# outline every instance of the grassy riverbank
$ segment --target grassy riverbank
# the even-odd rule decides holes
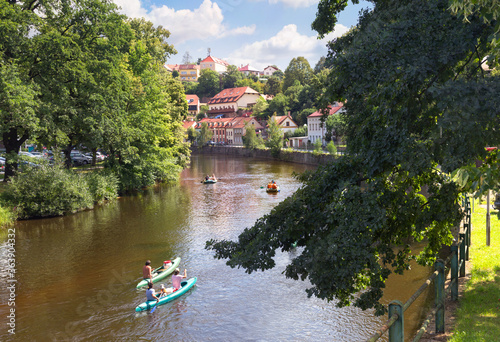
[[[485,341],[483,342],[500,341],[500,212],[490,209],[491,221],[490,246],[486,246],[486,202],[475,201],[472,216],[472,244],[470,253],[471,263],[471,277],[460,300],[452,336],[448,341],[458,342]]]

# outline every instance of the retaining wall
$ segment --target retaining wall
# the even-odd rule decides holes
[[[336,156],[329,154],[321,154],[317,156],[310,152],[306,152],[282,150],[278,158],[272,156],[270,150],[252,150],[241,147],[215,146],[206,146],[202,147],[191,147],[192,153],[195,154],[213,154],[230,155],[240,157],[247,157],[269,159],[304,164],[316,165],[325,164],[336,159]]]

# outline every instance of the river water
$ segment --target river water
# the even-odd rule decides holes
[[[374,317],[372,312],[349,307],[340,309],[334,303],[306,297],[308,283],[286,279],[282,273],[286,265],[299,251],[277,254],[277,268],[248,275],[241,269],[232,269],[213,257],[213,252],[205,250],[205,242],[210,239],[236,239],[237,235],[301,186],[291,173],[313,168],[305,165],[233,157],[193,155],[190,167],[182,172],[179,184],[172,186],[158,186],[139,195],[124,197],[91,210],[64,217],[16,222],[15,227],[15,277],[11,280],[6,269],[8,246],[6,237],[1,247],[0,281],[0,341],[360,341],[365,340],[383,324],[388,317]],[[198,277],[196,286],[179,299],[159,307],[152,313],[135,313],[134,308],[145,300],[145,290],[136,290],[145,260],[150,259],[153,267],[177,256],[181,257],[180,270],[187,269],[188,277]],[[429,270],[415,266],[406,276],[391,276],[384,297],[385,302],[395,299],[405,302],[429,275]],[[405,313],[405,334],[409,336],[423,316],[425,303],[422,298]],[[279,194],[267,194],[263,188],[271,178],[281,186]],[[202,184],[201,179],[212,172],[220,179],[217,184]],[[163,283],[170,285],[169,276]],[[9,297],[14,290],[17,297]]]

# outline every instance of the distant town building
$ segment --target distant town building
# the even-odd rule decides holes
[[[180,80],[183,81],[197,81],[200,75],[200,66],[195,64],[177,64],[173,65],[165,65],[166,69],[172,72],[174,71],[178,71]]]
[[[227,67],[229,66],[229,63],[223,60],[209,55],[209,56],[204,59],[200,63],[201,70],[205,69],[209,69],[215,71],[219,73],[223,73],[227,71]]]
[[[322,122],[321,119],[323,115],[321,111],[317,111],[307,116],[308,137],[309,141],[313,144],[320,138],[322,142],[322,146],[326,144],[325,138],[326,130],[326,123]],[[340,112],[344,111],[343,103],[337,102],[332,105],[329,105],[327,109],[328,111],[328,116],[340,113]]]
[[[238,70],[248,76],[248,75],[252,74],[253,75],[257,75],[257,77],[260,73],[260,71],[252,67],[248,64],[245,66],[241,66]]]
[[[203,119],[196,124],[195,128],[197,131],[201,131],[201,126],[205,122],[213,134],[212,139],[213,143],[228,145],[243,146],[243,137],[246,133],[246,127],[253,127],[258,135],[265,129],[254,117],[234,117],[232,118],[221,118],[213,119],[207,118]],[[248,123],[251,126],[247,126]]]
[[[186,99],[188,103],[188,111],[189,115],[196,116],[200,111],[200,101],[198,96],[196,95],[186,94]]]
[[[278,71],[279,69],[277,67],[273,66],[268,66],[263,70],[262,75],[268,76],[272,76],[274,72]]]
[[[252,107],[257,101],[257,100],[261,95],[256,91],[249,87],[239,87],[237,88],[229,88],[223,90],[208,101],[208,105],[209,109],[207,113],[208,117],[236,117],[236,114],[239,108]]]
[[[276,116],[270,117],[275,119],[280,127],[281,131],[282,129],[283,134],[287,132],[294,132],[298,127],[290,115],[285,115],[287,116]]]

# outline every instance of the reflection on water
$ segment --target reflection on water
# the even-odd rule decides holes
[[[316,298],[307,298],[305,291],[309,283],[286,279],[281,272],[298,251],[278,254],[276,258],[277,267],[270,271],[247,274],[241,269],[231,269],[221,260],[214,260],[212,252],[203,249],[208,239],[236,239],[239,233],[301,186],[292,176],[292,172],[300,172],[312,168],[304,165],[217,156],[195,156],[189,169],[182,172],[180,184],[172,186],[160,186],[135,196],[122,198],[93,210],[58,218],[17,222],[16,227],[16,264],[17,270],[16,335],[10,335],[3,324],[0,330],[0,341],[174,341],[363,341],[387,319],[355,308],[336,308],[334,303],[328,303]],[[135,286],[141,278],[141,269],[146,259],[151,259],[153,267],[177,256],[182,258],[180,267],[188,269],[188,276],[198,276],[197,285],[183,297],[160,307],[152,314],[134,312],[135,306],[145,300],[144,290],[136,290]],[[416,267],[410,276],[395,276],[388,284],[386,291],[387,302],[393,299],[406,300],[428,275],[426,270]],[[0,316],[5,318],[9,311],[6,272],[1,272],[2,278]],[[411,330],[422,313],[418,308],[406,314],[405,328]],[[271,178],[280,185],[280,194],[267,194],[264,187]],[[202,177],[214,173],[219,181],[215,184],[201,184]],[[5,271],[5,243],[0,251],[4,255],[0,271]]]

